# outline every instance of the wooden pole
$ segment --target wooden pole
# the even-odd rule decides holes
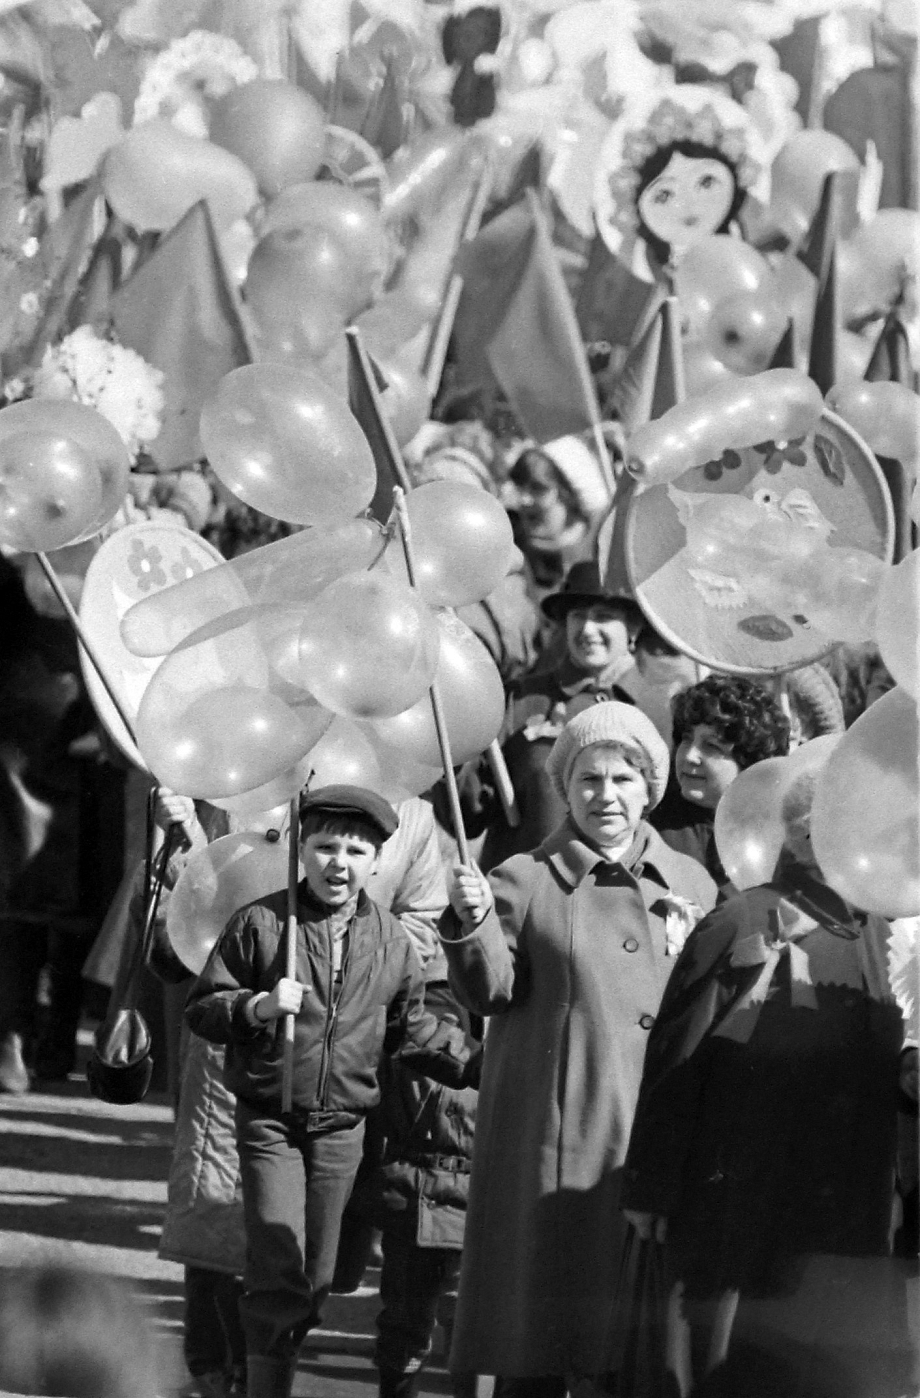
[[[106,672],[101,656],[86,632],[81,620],[72,603],[52,564],[44,552],[38,551],[36,556],[43,571],[100,682],[132,741],[135,742],[134,723],[128,716],[123,703]]]
[[[287,906],[285,952],[285,976],[289,979],[296,979],[296,957],[298,920],[297,915],[299,860],[299,794],[291,799],[289,815]],[[288,1013],[284,1017],[282,1060],[282,1112],[288,1113],[292,1110],[295,1025],[295,1014]]]
[[[463,276],[454,270],[449,280],[444,300],[423,357],[422,371],[429,394],[433,398],[438,391],[453,325],[463,287]],[[492,187],[494,175],[494,166],[491,159],[487,159],[479,178],[473,189],[458,244],[458,249],[475,237],[479,230]]]
[[[452,820],[460,861],[466,865],[470,862],[469,851],[464,828],[445,717],[438,685],[435,678],[429,691],[438,743],[440,749]],[[409,581],[413,588],[417,587],[415,563],[411,539],[411,530],[407,514],[405,492],[397,487],[394,491],[394,505],[399,525],[401,538]]]

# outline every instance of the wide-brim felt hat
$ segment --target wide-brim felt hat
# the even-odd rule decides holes
[[[583,561],[575,564],[571,567],[559,592],[553,593],[544,598],[541,604],[542,611],[551,620],[560,622],[573,608],[597,605],[603,603],[625,605],[634,613],[637,621],[642,619],[642,613],[634,596],[624,588],[609,589],[603,586],[597,564],[592,561]]]

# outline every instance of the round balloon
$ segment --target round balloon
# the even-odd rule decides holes
[[[438,663],[439,632],[432,613],[416,590],[378,570],[344,576],[331,584],[313,601],[301,628],[298,667],[300,681],[331,711],[353,718],[372,718],[396,715],[412,705],[429,689]]]
[[[54,432],[31,429],[7,435],[0,440],[0,543],[11,550],[33,552],[62,548],[84,537],[101,511],[102,487],[99,472],[90,454],[73,441]]]
[[[767,285],[759,290],[732,293],[716,303],[706,325],[705,340],[712,353],[730,370],[741,375],[762,372],[769,368],[774,353],[786,327],[787,317],[784,309],[777,304],[775,290]]]
[[[468,626],[451,612],[439,612],[437,618],[441,639],[437,679],[454,766],[480,755],[499,734],[505,714],[505,693],[499,672],[485,647]],[[390,719],[374,721],[373,727],[384,744],[408,755],[412,761],[423,766],[442,767],[442,758],[430,700],[427,696],[412,707]]]
[[[916,700],[898,687],[871,704],[841,738],[819,777],[811,817],[811,837],[815,856],[828,883],[854,906],[890,919],[920,915],[920,769],[916,758],[920,747],[920,724]]]
[[[207,799],[239,795],[270,782],[296,764],[310,746],[310,737],[293,708],[272,693],[243,684],[214,687],[198,694],[164,725],[151,698],[154,683],[163,670],[162,666],[142,701],[138,716],[137,743],[151,770],[162,783],[186,795]]]
[[[875,614],[875,636],[883,661],[899,686],[916,699],[920,699],[920,551],[914,550],[896,565],[888,570],[880,585]]]
[[[915,462],[920,454],[920,396],[904,385],[888,381],[872,382],[855,380],[847,383],[835,385],[827,395],[827,404],[856,430],[876,454],[908,463]]]
[[[105,155],[101,169],[105,197],[118,217],[138,231],[164,231],[173,227],[198,201],[205,200],[216,228],[220,232],[232,226],[258,202],[258,192],[254,176],[240,159],[217,144],[186,134],[168,120],[156,118],[134,127]]]
[[[818,209],[826,176],[833,171],[858,171],[860,166],[858,158],[850,145],[834,133],[811,127],[795,133],[780,150],[772,166],[770,210],[775,222],[787,235],[794,244],[800,243],[807,233]]]
[[[320,104],[299,86],[280,79],[260,78],[230,90],[213,104],[209,133],[211,141],[239,158],[252,172],[263,195],[271,198],[287,187],[313,178],[322,163],[325,141],[325,118]]]
[[[286,365],[270,363],[245,365],[226,375],[201,415],[201,436],[212,469],[234,495],[269,516],[299,524],[325,524],[355,517],[369,505],[376,487],[376,470],[369,444],[347,405],[316,373]]]
[[[278,776],[261,786],[233,797],[213,798],[210,803],[247,821],[248,830],[256,830],[256,817],[269,817],[265,827],[280,830],[283,826],[287,809],[286,804],[306,785],[313,767],[312,757],[309,751],[306,756]],[[330,714],[328,720],[330,724],[334,716]]]
[[[92,460],[100,476],[101,496],[99,508],[91,524],[75,542],[81,542],[99,532],[113,517],[125,499],[130,473],[130,458],[123,440],[113,424],[99,412],[81,403],[63,399],[40,397],[12,404],[0,411],[0,447],[5,437],[34,430],[53,434],[80,447]]]
[[[295,184],[284,190],[267,208],[261,230],[263,237],[273,232],[310,226],[321,228],[333,234],[345,251],[351,264],[362,276],[368,275],[375,290],[380,288],[393,260],[395,248],[383,219],[369,198],[329,179]]]
[[[481,600],[496,588],[508,572],[515,546],[509,516],[498,500],[479,487],[451,481],[435,481],[416,488],[407,495],[407,512],[410,525],[416,584],[424,599],[434,607],[459,607]],[[404,572],[403,552],[400,541],[395,539],[386,553],[392,567]]]
[[[308,312],[317,305],[339,307],[342,319],[335,329],[370,305],[379,281],[379,274],[372,265],[354,265],[338,232],[320,226],[278,228],[262,237],[250,256],[244,290],[247,303],[257,321],[269,329],[284,311],[285,297],[290,303],[288,318]]]
[[[199,974],[226,925],[237,911],[254,901],[286,887],[288,851],[285,840],[273,840],[253,832],[223,836],[191,856],[181,873],[170,896],[166,916],[166,931],[173,949],[191,974]]]
[[[715,306],[728,295],[738,292],[756,292],[770,285],[771,269],[763,256],[741,240],[724,234],[708,236],[690,248],[679,262],[675,278],[675,290],[679,303],[682,322],[691,335],[702,334]]]
[[[840,735],[830,733],[801,745],[787,756],[763,760],[742,771],[728,787],[715,810],[714,835],[720,860],[733,885],[741,890],[765,884],[772,878],[785,839],[785,829],[782,817],[782,802],[793,782],[807,773],[816,773],[821,770],[839,741]]]

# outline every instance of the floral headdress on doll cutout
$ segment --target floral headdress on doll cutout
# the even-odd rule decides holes
[[[683,142],[706,148],[729,165],[738,189],[746,193],[759,186],[766,172],[761,139],[746,111],[729,97],[708,87],[683,84],[627,101],[605,140],[595,169],[594,192],[595,215],[600,234],[611,251],[618,254],[625,240],[642,234],[638,203],[642,190],[642,172],[648,161],[658,152]]]

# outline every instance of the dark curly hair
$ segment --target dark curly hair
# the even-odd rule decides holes
[[[711,726],[721,741],[731,745],[732,756],[742,770],[764,759],[785,755],[789,752],[790,732],[789,720],[779,705],[762,685],[743,677],[714,674],[678,694],[672,703],[674,748],[698,725]]]

